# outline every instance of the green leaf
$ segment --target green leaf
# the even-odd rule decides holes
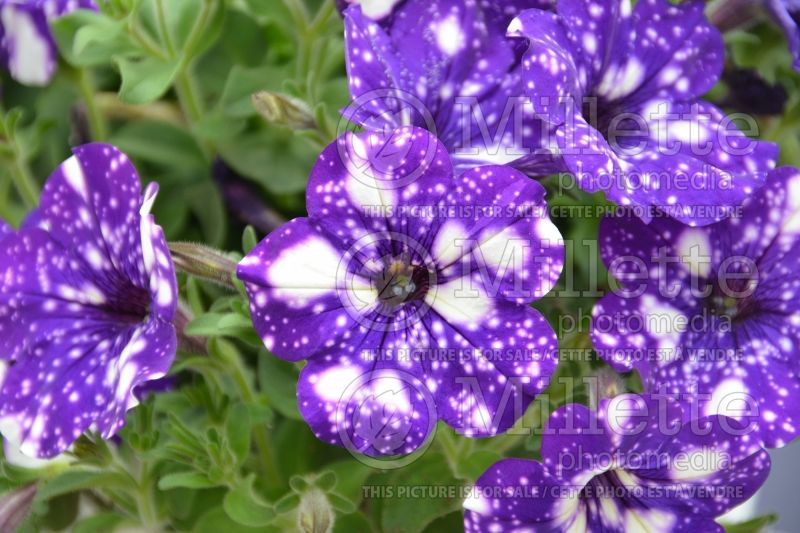
[[[203,139],[215,142],[224,142],[229,141],[242,133],[247,125],[246,120],[240,119],[233,119],[217,109],[213,109],[205,114],[198,120],[192,124],[192,132]]]
[[[384,531],[388,533],[419,533],[432,521],[449,513],[460,509],[462,502],[457,490],[454,498],[439,497],[423,498],[394,497],[383,499],[381,522]],[[427,453],[406,469],[397,470],[384,482],[395,487],[435,486],[458,487],[461,483],[454,478],[444,456],[438,453]]]
[[[774,514],[770,514],[758,517],[742,523],[731,525],[726,525],[725,528],[726,533],[758,533],[764,530],[768,526],[775,523],[778,519],[778,516]]]
[[[158,179],[160,186],[158,198],[153,210],[155,218],[163,229],[166,236],[169,240],[174,236],[182,234],[189,222],[190,216],[189,206],[184,201],[185,184],[179,182],[186,180],[174,179],[165,176]]]
[[[230,518],[242,525],[253,527],[257,527],[269,525],[274,519],[276,515],[272,506],[260,500],[254,492],[253,487],[254,475],[251,475],[226,495],[223,502],[223,507]]]
[[[363,487],[375,470],[353,459],[347,459],[326,465],[326,469],[336,473],[338,480],[336,486],[336,493],[350,499],[356,506],[360,506],[363,496]]]
[[[41,524],[50,530],[60,531],[65,529],[75,521],[78,515],[79,500],[80,494],[72,492],[58,496],[49,500],[47,512],[41,519]]]
[[[291,492],[278,500],[275,504],[274,508],[276,513],[280,514],[287,513],[295,509],[300,503],[300,497],[296,492]]]
[[[297,407],[296,387],[297,373],[293,364],[279,359],[262,351],[259,355],[258,362],[258,377],[260,388],[274,408],[285,417],[297,420],[303,420]]]
[[[153,58],[132,59],[126,58],[117,58],[116,62],[119,68],[122,80],[119,96],[122,101],[132,104],[144,104],[152,102],[163,96],[171,86],[181,66],[176,62],[167,62]]]
[[[235,140],[220,144],[220,151],[224,160],[240,174],[261,184],[270,191],[277,194],[301,193],[305,188],[310,171],[317,157],[317,151],[301,138],[294,137],[292,132],[264,131],[259,133],[239,136]]]
[[[141,53],[125,31],[124,21],[118,21],[99,13],[86,10],[77,10],[54,21],[51,25],[54,37],[61,53],[68,63],[77,66],[97,66],[109,64],[114,57],[134,55]]]
[[[217,486],[219,485],[211,481],[204,475],[197,472],[181,472],[166,475],[159,480],[158,484],[159,490],[168,490],[178,488],[205,489]]]
[[[248,9],[254,17],[263,22],[271,22],[286,27],[291,27],[295,25],[291,15],[284,2],[266,2],[263,0],[244,0]]]
[[[207,313],[196,318],[187,325],[185,329],[186,334],[192,336],[205,337],[228,336],[236,336],[243,331],[249,331],[252,327],[250,321],[245,317],[237,313],[222,314],[212,313]]]
[[[219,104],[224,111],[226,115],[233,117],[248,117],[256,114],[256,110],[252,103],[251,98],[254,93],[267,90],[278,91],[281,87],[281,81],[289,75],[288,68],[270,65],[253,68],[247,68],[235,64],[228,77]]]
[[[334,524],[333,533],[341,533],[364,532],[374,531],[375,527],[371,524],[364,514],[360,513],[353,513],[342,516],[338,516]]]
[[[250,453],[252,425],[248,407],[241,403],[235,405],[229,410],[226,422],[226,435],[229,446],[241,465]]]
[[[296,475],[290,478],[289,483],[292,490],[297,493],[301,493],[307,491],[310,486],[307,480],[303,477]]]
[[[116,488],[131,488],[133,481],[130,477],[120,473],[90,470],[72,469],[64,472],[42,486],[37,493],[35,502],[43,502],[58,496],[69,493],[89,489]]]
[[[198,519],[194,528],[194,533],[218,533],[222,532],[239,533],[264,533],[267,531],[273,531],[273,528],[267,529],[263,527],[248,527],[232,520],[222,507],[217,507],[204,514]]]
[[[327,496],[330,503],[333,508],[337,511],[342,514],[349,514],[355,512],[357,508],[349,499],[335,493],[328,493]]]
[[[254,249],[255,249],[259,242],[254,228],[248,224],[243,233],[242,240],[242,246],[244,254],[248,254]]]
[[[208,176],[208,169],[204,170],[206,178],[200,183],[196,183],[187,193],[185,198],[199,222],[202,230],[201,238],[211,246],[222,247],[227,233],[227,213],[219,191]]]
[[[738,35],[727,39],[730,43],[730,57],[737,66],[756,69],[763,78],[772,84],[776,81],[780,72],[791,68],[792,60],[783,35],[779,30],[771,25],[765,24],[759,26],[745,35]]]
[[[315,481],[315,485],[325,492],[329,492],[333,490],[336,486],[337,482],[337,475],[333,471],[327,470],[318,476]]]
[[[181,170],[186,173],[191,173],[193,169],[206,169],[207,165],[203,152],[191,136],[184,130],[168,123],[148,120],[128,123],[119,129],[111,138],[111,142],[130,156],[138,159]]]
[[[254,66],[263,62],[268,44],[264,30],[251,15],[237,9],[229,9],[226,14],[226,18],[221,35],[221,47],[227,55],[237,64]],[[271,2],[270,9],[277,9],[276,2]]]
[[[99,531],[112,531],[126,519],[115,513],[107,512],[109,513],[99,513],[79,521],[72,528],[71,533],[95,533]]]
[[[466,461],[461,462],[457,465],[458,473],[463,479],[467,479],[474,480],[478,478],[493,464],[502,459],[502,455],[496,452],[489,450],[480,450],[471,454]]]

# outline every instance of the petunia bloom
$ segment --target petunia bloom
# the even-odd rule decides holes
[[[517,12],[532,7],[547,8],[553,3],[546,0],[517,0],[499,3],[470,0],[407,0],[396,5],[391,15],[378,21],[372,20],[363,4],[350,7],[344,13],[345,27],[346,63],[353,102],[343,113],[346,118],[374,132],[409,125],[425,128],[437,135],[450,153],[457,173],[484,164],[512,164],[532,175],[545,175],[559,170],[547,149],[543,148],[541,123],[535,117],[524,93],[519,43],[505,37],[506,28]]]
[[[642,219],[649,220],[657,208],[690,225],[705,225],[723,218],[762,182],[767,172],[775,166],[777,145],[748,138],[715,106],[699,98],[717,82],[722,68],[724,50],[720,33],[704,19],[702,1],[691,1],[676,5],[666,0],[642,0],[633,9],[629,0],[559,0],[555,13],[532,9],[524,12],[509,25],[509,35],[527,38],[529,45],[523,65],[526,88],[537,116],[549,124],[554,132],[549,143],[560,150],[564,164],[582,189],[591,192],[601,191],[618,204],[635,206]]]
[[[0,0],[0,60],[17,82],[32,86],[42,86],[48,84],[55,71],[58,57],[56,45],[49,26],[52,20],[78,9],[98,9],[94,0]]]
[[[307,360],[298,384],[299,409],[319,439],[373,456],[408,454],[427,440],[438,418],[469,436],[488,436],[507,430],[537,393],[545,388],[556,365],[556,336],[547,322],[529,303],[544,296],[555,284],[563,265],[563,242],[546,212],[543,187],[509,167],[490,166],[470,171],[455,179],[447,150],[425,129],[406,127],[384,134],[347,134],[324,150],[313,169],[307,189],[308,218],[295,219],[272,233],[239,264],[238,275],[247,288],[254,325],[270,352],[289,361]]]
[[[495,464],[480,478],[465,504],[465,531],[495,533],[507,531],[554,532],[649,531],[724,532],[714,519],[746,500],[765,482],[770,469],[770,456],[732,419],[717,415],[683,424],[680,405],[667,399],[627,394],[603,401],[596,412],[578,404],[569,404],[555,411],[546,424],[541,447],[542,462],[519,459],[505,459]]]
[[[699,414],[725,414],[752,424],[767,448],[783,446],[795,438],[800,430],[800,403],[795,400],[800,393],[800,278],[797,273],[800,250],[800,171],[786,167],[771,172],[766,185],[745,203],[738,215],[706,228],[689,228],[663,218],[645,225],[628,216],[606,218],[600,226],[601,255],[622,288],[601,298],[593,312],[592,338],[599,355],[621,371],[638,370],[648,392],[672,395],[693,404]]]
[[[10,363],[0,390],[0,433],[19,444],[23,454],[49,459],[63,451],[88,428],[100,432],[105,439],[113,436],[124,423],[126,411],[138,404],[134,390],[140,385],[165,376],[171,365],[178,345],[172,320],[177,307],[177,284],[173,264],[161,229],[149,213],[158,189],[153,183],[142,193],[139,178],[129,159],[111,145],[91,144],[80,147],[50,176],[44,188],[40,207],[21,229],[0,241],[0,356]]]

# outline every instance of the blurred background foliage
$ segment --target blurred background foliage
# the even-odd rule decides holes
[[[554,295],[537,303],[559,332],[564,357],[551,386],[508,435],[482,440],[465,439],[441,424],[429,450],[407,468],[383,471],[364,466],[341,449],[317,441],[296,408],[295,386],[300,367],[269,355],[251,328],[244,292],[181,273],[181,294],[194,319],[186,326],[187,349],[180,352],[168,386],[132,412],[119,438],[107,443],[92,434],[81,439],[70,454],[70,464],[58,463],[36,468],[0,464],[0,490],[30,511],[20,530],[110,531],[121,527],[202,532],[237,531],[454,531],[462,529],[461,498],[365,498],[361,486],[469,485],[493,462],[504,456],[537,457],[539,440],[523,428],[539,428],[552,410],[566,401],[588,402],[587,375],[618,391],[639,389],[636,377],[611,378],[598,360],[589,357],[588,322],[568,333],[561,328],[564,317],[586,320],[608,277],[595,249],[599,217],[555,216],[555,220],[567,241],[568,266]],[[0,216],[16,226],[36,203],[41,185],[75,145],[91,141],[112,142],[132,157],[144,181],[157,181],[162,187],[154,212],[170,241],[199,241],[228,252],[235,261],[282,221],[305,214],[304,187],[317,153],[336,136],[340,110],[349,102],[344,63],[343,28],[333,0],[107,0],[99,13],[75,12],[53,23],[62,61],[56,79],[44,89],[21,87],[3,73],[0,129]],[[727,110],[755,114],[762,137],[780,142],[782,163],[800,166],[800,83],[779,30],[766,23],[725,35],[729,51],[725,74],[709,97]],[[589,196],[554,177],[546,180],[551,206],[606,206],[603,195]],[[736,532],[758,531],[775,518],[765,517],[729,528]]]

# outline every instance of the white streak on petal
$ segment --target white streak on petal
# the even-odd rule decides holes
[[[332,402],[337,402],[342,399],[342,396],[347,389],[361,374],[357,367],[349,366],[337,366],[324,371],[312,377],[312,382],[314,386],[314,390],[318,396],[324,400]]]
[[[707,232],[702,229],[692,228],[684,231],[679,237],[676,244],[676,251],[681,262],[680,264],[687,269],[690,273],[704,277],[708,277],[711,271],[711,246]]]
[[[465,249],[469,247],[467,240],[469,236],[461,224],[452,220],[448,220],[440,228],[432,246],[432,255],[439,265],[443,267],[450,265],[464,255]]]
[[[425,302],[448,322],[459,325],[466,326],[470,329],[476,329],[492,310],[491,300],[487,294],[467,277],[457,279],[442,285],[438,285],[435,289],[428,292],[425,298]]]
[[[83,169],[77,156],[72,156],[63,163],[61,167],[66,181],[80,196],[86,200],[88,200],[88,189]]]
[[[13,3],[2,8],[2,25],[5,30],[5,46],[10,49],[9,69],[16,80],[23,84],[38,86],[46,85],[50,78],[54,59],[48,42],[38,31],[35,23],[30,14],[23,9],[15,7]]]
[[[335,290],[337,273],[342,258],[329,242],[320,237],[313,236],[283,251],[272,264],[268,267],[267,278],[271,286],[275,288],[275,296],[296,307],[304,307],[309,300],[321,297]]]

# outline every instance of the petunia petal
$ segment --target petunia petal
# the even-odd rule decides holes
[[[174,326],[156,319],[142,325],[116,328],[100,323],[70,330],[57,331],[29,349],[28,353],[9,369],[1,392],[0,431],[20,436],[20,450],[27,455],[48,458],[63,452],[82,433],[92,427],[109,439],[124,423],[126,411],[138,404],[132,390],[139,384],[164,376],[171,364],[177,344]]]

